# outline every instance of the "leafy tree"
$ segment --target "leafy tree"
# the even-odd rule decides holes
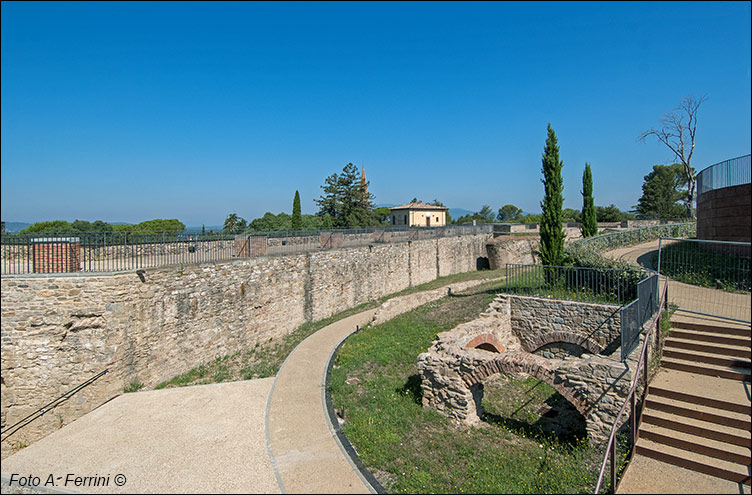
[[[73,232],[73,227],[69,222],[61,220],[57,220],[53,221],[47,221],[37,222],[25,228],[20,231],[21,234],[32,233],[68,233]]]
[[[670,165],[654,165],[652,171],[644,177],[644,182],[642,188],[643,194],[639,199],[636,209],[640,218],[657,218],[664,219],[685,217],[687,213],[686,207],[678,203],[685,200],[688,193],[684,188],[687,184],[681,163]]]
[[[298,190],[296,190],[293,202],[291,224],[291,228],[294,230],[298,230],[302,228],[303,224],[302,220],[301,211],[300,196]]]
[[[498,210],[497,219],[501,222],[509,222],[516,223],[521,222],[523,215],[523,210],[511,204],[507,204]]]
[[[690,218],[694,217],[693,204],[695,197],[696,180],[695,171],[690,163],[694,151],[697,122],[697,115],[700,105],[705,101],[706,95],[696,99],[692,96],[687,96],[681,99],[681,104],[670,113],[663,116],[659,121],[661,125],[660,130],[651,128],[640,135],[638,140],[643,141],[650,136],[654,136],[669,149],[680,162],[682,169],[682,179],[687,185],[687,193],[684,199],[686,211],[686,217]]]
[[[371,212],[373,195],[367,192],[368,183],[362,184],[356,167],[352,163],[348,163],[343,169],[341,174],[336,173],[326,178],[323,188],[324,194],[316,202],[320,207],[318,215],[323,217],[328,214],[335,228],[348,228],[373,225],[375,221]]]
[[[562,171],[563,164],[559,157],[559,149],[554,131],[549,122],[547,130],[548,134],[542,158],[542,169],[545,194],[541,203],[542,211],[542,219],[540,227],[540,255],[542,264],[558,266],[563,264],[564,258],[564,246],[565,234],[562,227],[563,186]]]
[[[376,225],[387,225],[391,224],[391,212],[390,208],[386,207],[379,207],[372,210],[373,218],[374,216],[374,221]]]
[[[586,162],[583,177],[583,187],[582,196],[583,194],[582,223],[581,230],[584,238],[590,237],[596,235],[598,231],[596,210],[594,204],[592,174],[590,165]]]
[[[622,211],[613,204],[606,207],[600,206],[596,206],[596,214],[597,222],[619,222],[627,220],[632,220],[637,217],[633,214]]]
[[[570,208],[564,208],[562,211],[562,221],[581,222],[582,217],[580,211]]]
[[[232,213],[225,219],[222,232],[224,233],[237,234],[243,232],[246,228],[246,220],[241,217],[239,217],[236,213]]]
[[[476,214],[479,219],[484,223],[490,223],[494,222],[495,218],[494,212],[489,205],[482,205],[482,208]]]

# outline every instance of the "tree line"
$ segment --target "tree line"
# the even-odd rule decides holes
[[[65,234],[99,234],[131,232],[135,233],[142,232],[163,232],[175,234],[179,233],[185,230],[185,225],[177,219],[154,219],[141,222],[137,224],[112,224],[99,220],[92,222],[81,220],[76,220],[72,222],[61,220],[47,221],[37,222],[20,231],[19,234],[46,233]]]

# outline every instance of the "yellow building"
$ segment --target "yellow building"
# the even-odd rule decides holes
[[[411,203],[390,208],[391,212],[391,222],[393,226],[408,226],[431,227],[446,226],[446,221],[447,207],[430,205],[422,203],[422,200],[417,203]]]

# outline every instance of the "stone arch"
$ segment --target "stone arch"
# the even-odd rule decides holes
[[[492,352],[499,353],[504,352],[506,349],[504,345],[491,333],[484,333],[486,334],[479,335],[470,340],[465,346],[465,348],[475,348]]]
[[[506,353],[484,363],[475,368],[472,372],[462,376],[463,383],[472,391],[474,396],[482,393],[482,386],[477,386],[490,376],[499,373],[525,373],[535,377],[551,386],[573,405],[582,416],[587,418],[593,406],[575,389],[565,386],[562,379],[557,379],[555,371],[547,359],[530,353],[522,352],[520,353]],[[476,404],[480,404],[482,396],[478,396],[473,398]]]
[[[573,344],[581,347],[591,354],[600,354],[603,350],[603,345],[585,336],[571,332],[561,331],[554,331],[539,335],[528,344],[530,348],[529,352],[534,352],[546,345],[554,343],[564,343]]]

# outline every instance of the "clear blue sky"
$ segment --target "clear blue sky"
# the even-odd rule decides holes
[[[404,203],[414,198],[443,201],[447,206],[476,210],[486,203],[497,209],[508,202],[535,213],[543,196],[541,157],[549,121],[557,134],[563,162],[565,207],[581,209],[581,180],[585,161],[593,168],[596,204],[630,209],[639,199],[643,178],[656,163],[671,163],[671,153],[655,141],[637,142],[640,132],[652,127],[686,95],[708,95],[699,112],[697,146],[693,161],[696,169],[750,152],[751,91],[750,80],[750,2],[582,3],[114,3],[2,2],[1,183],[3,221],[75,220],[136,222],[153,218],[178,218],[188,225],[217,225],[232,211],[249,220],[267,212],[290,212],[295,189],[300,191],[304,213],[314,213],[324,179],[350,162],[364,166],[377,204]]]

